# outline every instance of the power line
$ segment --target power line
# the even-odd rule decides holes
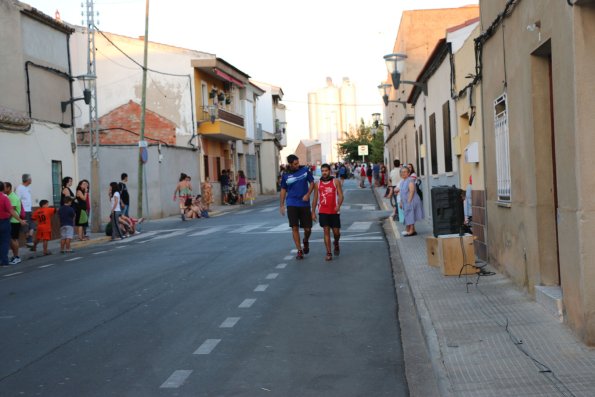
[[[339,106],[360,107],[377,107],[383,105],[379,102],[378,104],[353,104],[331,103],[324,103],[305,101],[291,100],[283,99],[282,102],[286,102],[312,105],[329,106]]]

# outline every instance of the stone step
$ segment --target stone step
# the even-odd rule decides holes
[[[563,322],[563,314],[562,291],[560,286],[535,286],[535,297],[537,302],[550,314],[556,318],[559,322]]]

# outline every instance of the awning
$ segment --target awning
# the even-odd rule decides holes
[[[244,84],[242,82],[235,78],[220,70],[216,68],[213,69],[216,75],[231,83],[235,84],[241,88],[244,88]]]

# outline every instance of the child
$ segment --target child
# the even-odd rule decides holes
[[[251,183],[247,183],[247,185],[246,200],[250,203],[248,204],[253,205],[254,201],[254,193]]]
[[[71,207],[73,201],[72,197],[66,196],[64,199],[63,204],[59,210],[60,225],[61,241],[61,253],[70,253],[74,252],[70,249],[70,244],[73,237],[74,231],[74,223],[76,214],[74,209]]]
[[[39,204],[40,204],[40,208],[34,212],[32,219],[37,222],[37,230],[34,243],[31,251],[36,251],[37,245],[39,241],[43,241],[43,255],[50,255],[51,253],[48,249],[48,242],[51,238],[51,218],[56,212],[56,208],[50,208],[49,205],[48,200],[41,200]]]

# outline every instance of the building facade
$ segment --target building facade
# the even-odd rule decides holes
[[[61,179],[67,175],[77,179],[75,131],[73,127],[75,112],[73,105],[69,102],[73,96],[71,81],[72,74],[69,41],[73,29],[25,4],[17,1],[0,0],[0,60],[0,141],[0,180],[11,182],[15,188],[20,184],[22,173],[31,173],[33,181],[31,188],[34,208],[42,198],[55,205],[60,203]]]
[[[485,150],[488,254],[490,262],[509,275],[514,282],[536,295],[557,289],[562,298],[564,320],[588,345],[595,345],[595,244],[595,178],[592,165],[592,152],[595,145],[593,104],[595,100],[595,7],[592,1],[529,0],[516,2],[481,0],[481,29],[490,33],[482,37],[481,73]],[[506,19],[498,19],[499,13],[505,13]]]
[[[475,5],[457,8],[403,11],[397,35],[392,52],[407,55],[404,69],[401,74],[401,80],[412,81],[416,80],[439,40],[445,37],[445,32],[449,27],[456,26],[479,16],[479,7]],[[399,159],[406,163],[416,163],[416,148],[415,139],[416,129],[414,125],[413,112],[410,105],[403,106],[402,102],[406,102],[412,90],[412,85],[401,83],[398,89],[392,86],[390,75],[385,82],[391,85],[388,104],[384,109],[383,118],[385,126],[385,163],[392,164],[394,159]]]
[[[336,86],[328,76],[326,82],[326,86],[308,94],[309,130],[309,136],[311,140],[317,140],[321,143],[322,158],[322,162],[335,162],[339,160],[338,153],[338,145],[346,139],[347,134],[353,131],[357,128],[356,94],[355,90],[355,86],[348,77],[344,77],[340,87]]]

